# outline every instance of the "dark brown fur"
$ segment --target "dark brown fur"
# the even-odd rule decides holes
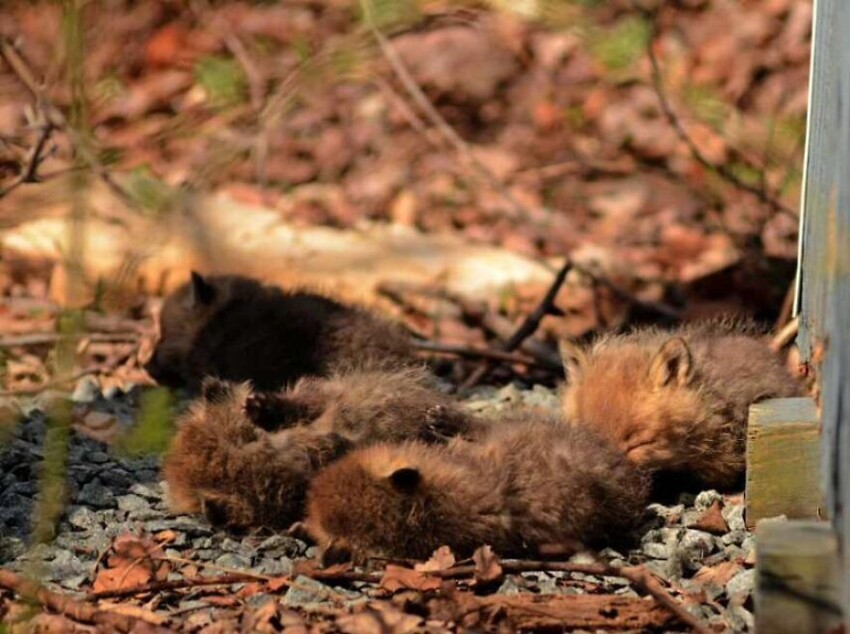
[[[158,383],[172,387],[186,387],[197,392],[205,375],[232,381],[250,381],[258,390],[275,390],[307,375],[325,376],[336,371],[377,367],[396,367],[414,363],[414,356],[407,337],[400,327],[362,308],[349,306],[318,294],[301,291],[286,291],[240,276],[214,276],[205,278],[193,272],[192,279],[166,298],[160,317],[160,338],[146,369]]]
[[[434,378],[422,367],[408,367],[392,371],[368,370],[336,375],[328,378],[304,377],[292,387],[277,393],[257,393],[248,398],[245,409],[254,423],[268,430],[307,425],[317,432],[339,434],[354,443],[382,441],[396,442],[416,438],[428,442],[443,442],[457,435],[475,435],[481,423],[447,396],[435,390],[430,384]]]
[[[426,387],[428,375],[423,369],[409,368],[391,372],[366,371],[325,379],[304,379],[279,395],[253,393],[247,384],[235,385],[212,379],[204,380],[202,397],[194,402],[180,420],[178,432],[165,459],[163,468],[173,511],[205,514],[212,523],[238,528],[261,527],[284,528],[303,517],[304,497],[309,481],[321,467],[344,454],[349,448],[375,442],[419,439],[428,442],[444,442],[451,436],[475,433],[483,424],[464,412],[443,395]],[[265,429],[254,424],[253,418],[263,421]]]
[[[354,451],[322,471],[310,484],[306,528],[324,550],[352,553],[358,559],[375,556],[424,558],[441,545],[449,545],[458,555],[467,556],[477,547],[488,543],[499,553],[520,553],[546,544],[597,543],[627,536],[643,516],[649,485],[647,476],[589,431],[550,421],[512,421],[496,425],[479,443],[457,440],[443,447],[411,442],[398,445],[382,444]]]
[[[253,425],[243,413],[244,402],[250,394],[249,386],[242,384],[212,390],[206,398],[195,401],[181,419],[178,432],[163,462],[163,473],[168,485],[169,506],[177,513],[204,513],[212,523],[236,528],[267,527],[285,528],[303,516],[304,495],[310,479],[320,467],[343,454],[348,448],[348,442],[335,434],[316,434],[302,428],[269,433]]]
[[[799,395],[800,387],[783,363],[751,325],[730,321],[718,321],[685,326],[673,331],[650,329],[639,330],[627,335],[606,337],[586,349],[562,347],[568,379],[563,396],[564,415],[574,424],[587,426],[617,444],[633,462],[649,469],[693,474],[706,485],[724,488],[734,486],[744,472],[746,424],[749,405],[760,400]]]

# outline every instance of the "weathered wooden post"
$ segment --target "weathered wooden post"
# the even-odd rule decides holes
[[[758,550],[756,604],[756,623],[761,632],[824,632],[832,630],[850,614],[850,3],[845,0],[815,0],[809,106],[795,312],[799,319],[798,343],[802,360],[815,373],[820,391],[816,409],[820,438],[820,486],[824,499],[824,514],[830,518],[829,524],[814,521],[760,522],[757,531]],[[789,503],[778,497],[773,510]]]

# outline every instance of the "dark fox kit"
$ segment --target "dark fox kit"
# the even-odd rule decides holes
[[[178,432],[163,463],[163,473],[168,484],[170,505],[175,512],[203,513],[211,523],[238,529],[262,527],[284,528],[303,518],[305,492],[315,473],[353,448],[376,442],[415,439],[427,443],[443,443],[455,435],[474,436],[484,424],[464,412],[443,395],[428,388],[428,373],[422,368],[407,368],[391,372],[361,371],[329,378],[306,378],[281,393],[257,394],[246,384],[233,384],[206,378],[201,395],[181,418]]]
[[[240,276],[202,276],[193,272],[191,279],[165,299],[160,318],[160,339],[145,370],[159,383],[171,387],[186,387],[197,392],[204,376],[212,376],[232,381],[250,381],[256,390],[275,390],[307,375],[325,376],[340,370],[375,367],[400,367],[415,362],[406,334],[400,327],[362,308],[348,306],[322,295],[301,291],[286,291]]]
[[[672,331],[641,329],[630,334],[603,338],[586,349],[563,345],[562,350],[568,378],[563,397],[564,415],[575,425],[586,426],[615,443],[635,463],[654,471],[682,473],[695,476],[705,485],[726,488],[737,484],[745,469],[745,445],[748,407],[759,400],[799,395],[801,387],[751,324],[732,321],[717,321],[684,326]]]
[[[477,442],[457,440],[442,446],[411,442],[395,445],[383,443],[354,451],[327,467],[313,480],[308,494],[306,527],[324,551],[326,558],[410,557],[424,558],[441,545],[448,545],[460,556],[469,556],[476,547],[489,543],[499,553],[533,552],[542,546],[581,543],[593,545],[626,538],[643,517],[649,489],[649,477],[611,446],[586,429],[570,427],[556,421],[518,420],[497,423]]]

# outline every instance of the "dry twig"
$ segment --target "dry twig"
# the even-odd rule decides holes
[[[532,313],[530,313],[519,327],[502,346],[502,351],[511,352],[515,350],[527,339],[536,332],[543,318],[548,315],[563,315],[562,311],[556,307],[554,301],[568,274],[573,265],[572,261],[567,259],[557,273],[552,283],[541,301]],[[467,389],[477,384],[490,370],[492,365],[488,362],[484,362],[470,374],[459,389]]]
[[[446,354],[469,358],[479,358],[538,367],[549,367],[543,364],[538,360],[528,356],[491,349],[449,344],[438,342],[413,340],[413,346],[418,350],[438,354]]]
[[[76,600],[66,595],[50,591],[36,583],[26,579],[11,571],[4,569],[0,569],[0,586],[15,593],[22,598],[35,602],[44,607],[61,614],[77,622],[93,625],[103,625],[120,632],[130,632],[139,620],[134,617],[103,610]],[[150,629],[146,631],[170,631],[147,624]]]

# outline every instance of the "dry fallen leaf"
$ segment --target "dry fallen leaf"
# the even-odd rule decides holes
[[[692,527],[693,528],[717,535],[722,535],[728,532],[729,528],[727,523],[723,517],[721,511],[722,506],[719,500],[711,505]]]
[[[478,583],[489,583],[501,579],[503,575],[503,570],[500,564],[499,558],[495,555],[488,544],[477,549],[473,555],[473,560],[475,564],[475,571],[474,575],[475,579]]]
[[[448,546],[442,546],[434,552],[429,560],[423,563],[417,563],[413,568],[418,571],[425,572],[443,570],[450,568],[455,565],[456,561],[455,557],[451,550]]]
[[[409,568],[393,565],[388,565],[380,582],[380,587],[390,592],[395,592],[405,589],[420,591],[424,592],[437,590],[441,587],[442,583],[440,579]]]

